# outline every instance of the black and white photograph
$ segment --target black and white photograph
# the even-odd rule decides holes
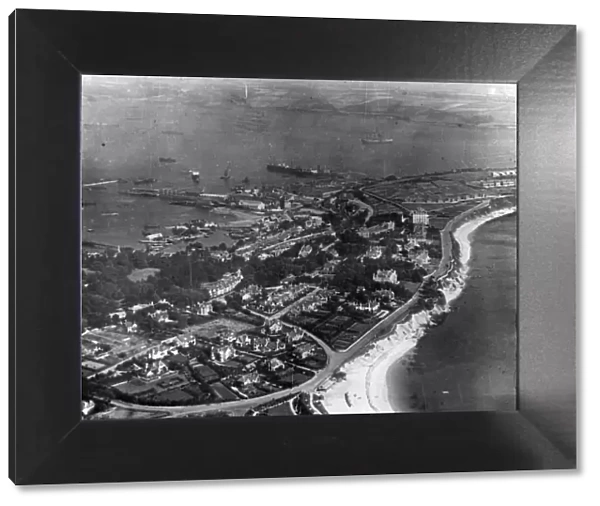
[[[517,86],[505,83],[405,82],[83,75],[82,80],[81,151],[82,278],[81,323],[82,416],[87,420],[192,417],[292,416],[460,411],[515,411],[517,399]]]

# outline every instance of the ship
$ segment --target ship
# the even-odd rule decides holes
[[[322,168],[318,165],[317,168],[305,168],[297,166],[293,167],[287,164],[284,163],[280,164],[267,164],[267,171],[298,176],[299,177],[320,177],[325,176],[330,174],[330,170]]]
[[[133,181],[134,186],[135,185],[139,185],[150,184],[157,182],[157,179],[155,178],[139,178]]]
[[[362,144],[388,144],[393,143],[393,139],[384,137],[379,131],[375,131],[374,133],[369,135],[366,137],[361,139]]]
[[[190,170],[189,172],[194,183],[199,183],[200,179],[200,173],[201,172],[197,171]]]
[[[175,163],[176,161],[176,159],[169,157],[159,157],[159,162],[162,163]]]
[[[221,176],[221,179],[225,180],[229,180],[231,178],[230,171],[231,173],[231,169],[229,165],[228,166],[225,171],[223,176]]]

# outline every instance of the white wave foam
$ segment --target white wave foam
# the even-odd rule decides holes
[[[516,207],[497,210],[464,223],[452,232],[460,247],[459,259],[452,259],[452,267],[448,273],[440,279],[440,287],[445,297],[445,304],[435,306],[432,310],[415,313],[407,321],[395,325],[394,330],[390,335],[375,343],[362,355],[344,365],[341,369],[346,375],[345,379],[329,385],[323,393],[322,404],[329,414],[395,412],[390,403],[386,376],[390,367],[413,348],[431,324],[432,316],[437,316],[450,310],[450,304],[459,297],[466,284],[471,254],[470,236],[480,226],[488,221],[515,212]]]

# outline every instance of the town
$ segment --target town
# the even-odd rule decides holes
[[[218,213],[232,213],[236,219],[223,225],[201,219],[141,229],[139,249],[84,241],[82,259],[82,363],[84,416],[101,416],[117,406],[144,408],[202,405],[225,409],[229,404],[242,401],[250,414],[268,414],[286,401],[292,414],[317,413],[310,389],[302,392],[302,385],[315,380],[335,356],[339,360],[364,341],[369,332],[418,294],[424,279],[436,270],[442,257],[442,230],[451,219],[481,203],[497,199],[515,199],[516,169],[489,170],[478,168],[408,177],[360,178],[350,180],[334,177],[259,188],[235,187],[228,196],[204,196],[170,192],[181,205],[209,205]],[[231,244],[205,245],[202,240],[219,230],[231,237]],[[139,189],[128,191],[138,199],[166,195],[168,191]]]

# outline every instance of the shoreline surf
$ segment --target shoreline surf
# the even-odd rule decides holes
[[[406,321],[396,324],[392,332],[371,345],[364,354],[349,362],[340,369],[346,375],[345,379],[331,385],[322,394],[322,405],[329,414],[376,413],[411,411],[405,405],[400,410],[394,409],[390,401],[387,376],[390,367],[412,350],[431,325],[432,317],[441,315],[450,311],[450,306],[461,294],[467,282],[472,249],[470,238],[474,231],[487,222],[516,212],[516,206],[493,210],[471,218],[461,223],[462,219],[467,218],[475,209],[457,218],[451,225],[449,232],[451,240],[448,247],[452,248],[455,240],[458,245],[458,254],[450,252],[450,263],[445,273],[441,273],[436,280],[445,298],[444,304],[437,304],[430,310],[424,310],[414,314]]]

